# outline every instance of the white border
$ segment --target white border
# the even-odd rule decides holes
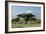
[[[43,28],[43,5],[41,4],[42,5],[38,4],[32,4],[20,3],[15,3],[17,2],[13,3],[9,2],[8,5],[8,16],[9,14],[8,20],[9,18],[8,23],[8,30],[9,32],[16,31],[20,31],[31,30],[42,30]],[[11,28],[11,7],[12,5],[17,6],[17,5],[20,6],[32,6],[41,7],[41,26],[39,27],[35,27],[23,28]]]

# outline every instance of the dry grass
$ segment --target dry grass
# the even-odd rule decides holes
[[[12,28],[19,28],[30,27],[40,27],[41,26],[40,22],[39,24],[12,24]]]

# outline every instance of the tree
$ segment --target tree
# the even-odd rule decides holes
[[[18,15],[17,15],[20,19],[21,17],[25,19],[24,20],[27,22],[24,24],[27,24],[29,20],[30,19],[34,19],[32,20],[36,19],[31,17],[36,17],[32,14],[20,14]]]
[[[15,19],[12,19],[12,23],[15,23]]]
[[[15,23],[19,22],[19,18],[14,18],[16,19],[12,19],[12,23],[14,23],[15,21]]]

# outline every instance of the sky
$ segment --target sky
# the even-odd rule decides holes
[[[12,18],[16,18],[18,14],[27,13],[28,13],[32,14],[36,16],[36,18],[40,18],[41,16],[41,7],[29,6],[12,6],[11,8],[12,12],[11,15],[12,13]]]

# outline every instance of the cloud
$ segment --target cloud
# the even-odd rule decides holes
[[[25,12],[19,12],[15,14],[21,14]]]
[[[32,13],[34,11],[26,11],[26,13]]]

